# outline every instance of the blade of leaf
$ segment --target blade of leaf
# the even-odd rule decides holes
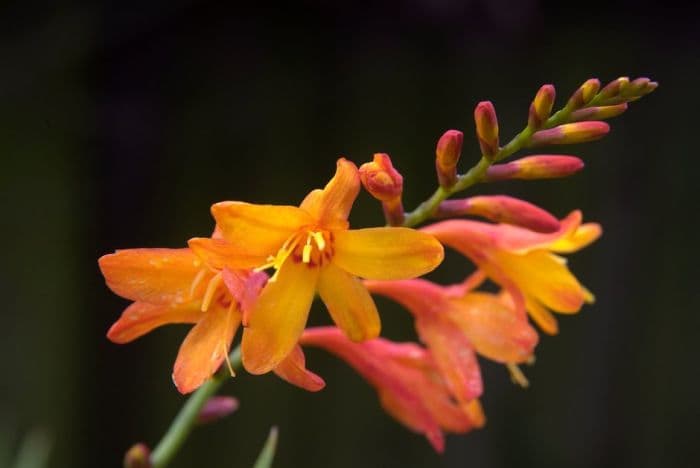
[[[275,454],[278,436],[278,430],[276,426],[273,426],[270,431],[269,435],[253,467],[254,468],[270,468],[272,464]]]

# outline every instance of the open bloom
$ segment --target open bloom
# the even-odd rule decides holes
[[[575,211],[560,221],[560,230],[553,233],[539,233],[511,225],[486,223],[467,220],[450,220],[426,226],[423,231],[433,234],[442,242],[470,258],[488,277],[508,290],[517,308],[525,307],[534,321],[548,334],[557,334],[558,326],[550,311],[567,314],[577,313],[584,303],[593,302],[593,295],[579,283],[567,267],[565,259],[555,254],[574,252],[590,244],[601,235],[601,227],[595,223],[581,224],[581,211]]]
[[[240,270],[211,270],[189,248],[175,249],[153,248],[121,250],[99,258],[99,265],[108,285],[116,294],[134,301],[108,331],[108,338],[115,343],[127,343],[165,324],[185,323],[194,324],[181,346],[174,367],[173,380],[180,393],[188,393],[196,389],[218,369],[227,357],[231,343],[244,313],[250,308],[266,279],[266,274]],[[293,352],[288,359],[280,363],[278,374],[287,381],[312,391],[319,390],[325,385],[321,379],[305,370],[302,356]]]
[[[385,227],[350,230],[347,218],[361,186],[357,166],[342,158],[337,161],[337,172],[324,189],[310,192],[299,207],[251,204],[240,202],[223,202],[212,205],[212,212],[223,239],[196,238],[190,240],[189,246],[214,268],[253,269],[258,271],[273,267],[275,271],[251,311],[243,333],[243,364],[249,372],[257,374],[269,371],[289,354],[304,329],[312,300],[317,290],[335,322],[352,340],[359,341],[373,338],[379,335],[380,320],[373,300],[357,277],[376,279],[402,279],[415,277],[433,270],[443,259],[443,249],[440,243],[430,235],[406,228],[391,228]]]
[[[365,284],[371,292],[386,296],[405,306],[414,315],[416,330],[421,340],[429,349],[452,394],[461,402],[468,402],[482,393],[482,383],[475,352],[495,361],[506,364],[524,362],[531,357],[538,340],[537,334],[528,322],[524,312],[518,312],[507,298],[490,293],[469,291],[476,286],[470,277],[465,283],[446,287],[421,279],[393,281],[366,281]]]
[[[380,402],[385,410],[408,428],[425,436],[437,452],[444,451],[444,431],[463,434],[473,428],[482,427],[485,421],[479,401],[473,400],[467,404],[460,404],[455,401],[440,374],[435,367],[432,357],[425,349],[413,343],[396,343],[380,338],[357,343],[351,341],[335,327],[315,327],[305,330],[300,342],[303,345],[320,347],[336,355],[348,363],[374,387],[378,393]]]

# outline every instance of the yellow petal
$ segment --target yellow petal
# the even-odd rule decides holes
[[[194,326],[185,339],[181,346],[174,366],[173,381],[180,392],[184,394],[193,391],[214,374],[228,354],[231,342],[240,322],[240,315],[235,308],[221,307],[212,307],[203,316],[201,320]]]
[[[167,324],[188,323],[196,323],[202,316],[200,309],[200,301],[193,301],[181,305],[153,304],[142,302],[135,302],[125,309],[120,318],[109,329],[107,336],[111,341],[121,344],[132,341],[160,326]]]
[[[532,319],[540,328],[543,332],[550,335],[555,335],[559,333],[558,324],[556,318],[540,303],[538,301],[531,298],[526,298],[526,309]]]
[[[336,173],[323,190],[313,190],[302,202],[301,207],[313,217],[324,229],[347,229],[347,219],[353,204],[360,190],[360,179],[358,170],[355,164],[341,157],[337,162]]]
[[[188,245],[201,261],[205,263],[210,267],[219,270],[226,268],[233,269],[248,269],[257,267],[265,263],[270,254],[258,255],[254,255],[248,251],[234,248],[231,244],[222,239],[206,238],[193,238],[188,241]]]
[[[579,311],[585,300],[586,296],[585,290],[567,268],[562,258],[543,250],[537,250],[521,255],[502,252],[497,253],[497,263],[501,265],[503,271],[515,282],[525,295],[533,297],[550,309],[562,313],[575,313]]]
[[[569,235],[560,238],[549,245],[549,249],[558,253],[568,253],[575,252],[589,245],[600,237],[602,233],[602,229],[600,225],[596,223],[587,223],[580,226],[573,232]]]
[[[188,301],[192,283],[201,267],[201,262],[189,248],[175,249],[153,248],[155,249],[135,249],[121,250],[116,253],[102,256],[99,260],[99,265],[109,288],[117,294],[130,300],[162,304],[179,303]]]
[[[334,241],[335,253],[333,260],[339,267],[357,276],[368,279],[406,279],[420,276],[431,271],[441,263],[444,253],[442,245],[432,236],[409,228],[390,227],[380,227],[334,232],[335,242]]]
[[[229,249],[232,254],[240,254],[244,256],[263,256],[274,255],[287,239],[302,226],[313,223],[313,220],[306,211],[293,206],[259,205],[237,202],[223,202],[212,205],[211,211],[225,240],[230,244]]]
[[[315,291],[319,270],[301,262],[297,263],[291,259],[284,263],[278,272],[276,280],[268,282],[250,313],[248,327],[243,330],[242,353],[243,364],[247,371],[253,374],[263,374],[273,369],[291,352],[304,328]]]
[[[334,321],[346,334],[352,341],[362,341],[378,337],[380,330],[380,319],[374,302],[366,288],[359,280],[338,267],[331,262],[322,269],[319,277],[318,288],[319,294],[329,311]]]

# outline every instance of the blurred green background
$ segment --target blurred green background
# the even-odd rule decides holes
[[[155,444],[184,400],[170,382],[172,364],[187,327],[167,327],[125,347],[109,343],[104,334],[127,303],[105,288],[95,259],[120,247],[183,246],[187,238],[209,234],[213,224],[208,208],[214,202],[228,199],[292,204],[329,179],[339,154],[362,164],[375,152],[389,152],[405,177],[406,205],[412,208],[434,189],[433,154],[436,139],[448,128],[465,130],[465,170],[478,154],[470,115],[476,102],[490,98],[497,108],[504,140],[523,127],[530,100],[541,83],[555,83],[561,101],[589,76],[608,81],[622,75],[653,77],[661,87],[613,122],[613,132],[602,141],[559,151],[584,157],[587,169],[571,179],[479,187],[471,193],[505,193],[526,198],[561,216],[576,208],[605,227],[602,240],[570,259],[570,266],[599,299],[577,316],[562,318],[560,336],[542,338],[535,367],[525,369],[533,385],[527,391],[513,386],[503,368],[484,361],[486,429],[464,436],[450,436],[444,456],[437,456],[421,436],[410,433],[382,411],[372,389],[346,366],[321,352],[309,351],[307,363],[327,380],[327,389],[311,395],[271,377],[239,376],[224,389],[241,400],[241,409],[227,420],[196,430],[173,467],[250,467],[272,424],[280,427],[280,442],[275,467],[631,467],[692,466],[698,459],[698,295],[697,220],[699,159],[696,150],[700,56],[700,9],[634,1],[572,5],[534,0],[336,2],[308,1],[282,7],[189,1],[119,2],[27,2],[0,6],[0,205],[2,216],[0,379],[0,466],[17,450],[24,435],[51,442],[50,467],[117,467],[126,448],[138,441]],[[409,314],[380,299],[385,337],[412,339]],[[362,194],[350,219],[355,227],[382,223],[379,205]],[[438,279],[457,280],[470,269],[452,255]],[[316,303],[311,322],[325,323],[327,313]]]

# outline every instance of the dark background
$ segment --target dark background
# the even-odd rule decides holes
[[[603,239],[570,259],[571,268],[599,299],[577,316],[561,318],[561,335],[542,338],[535,367],[525,369],[533,385],[527,391],[513,386],[504,368],[484,362],[486,429],[466,436],[450,436],[444,456],[434,454],[425,439],[404,429],[380,409],[373,390],[344,365],[325,354],[309,351],[308,361],[327,381],[326,391],[309,395],[272,377],[241,376],[224,388],[241,399],[240,412],[222,422],[196,430],[173,466],[246,467],[252,463],[271,425],[279,425],[281,438],[275,467],[589,467],[691,466],[698,460],[698,364],[697,215],[698,189],[697,118],[700,114],[698,10],[634,1],[616,3],[523,1],[414,0],[403,2],[304,2],[282,8],[187,1],[78,3],[29,1],[0,7],[0,216],[2,220],[0,364],[0,455],[16,450],[23,436],[38,428],[52,441],[50,467],[119,467],[123,451],[136,441],[155,444],[184,400],[169,381],[172,364],[187,327],[167,327],[125,347],[109,343],[104,334],[127,303],[107,291],[95,259],[120,247],[183,246],[187,238],[209,234],[213,224],[207,207],[225,199],[294,204],[330,178],[339,154],[361,164],[378,151],[389,152],[405,177],[406,205],[411,209],[434,189],[433,154],[436,138],[449,127],[465,130],[464,170],[477,158],[471,115],[476,102],[489,98],[497,107],[503,140],[522,129],[530,100],[541,83],[555,83],[562,100],[588,77],[649,76],[661,83],[659,89],[612,122],[614,131],[602,141],[559,151],[584,157],[587,170],[569,179],[478,187],[471,193],[506,193],[530,200],[561,216],[576,207],[605,227]],[[381,299],[385,337],[411,339],[409,315]],[[381,224],[379,206],[363,194],[350,218],[355,227]],[[459,258],[450,257],[439,279],[455,281],[469,270]],[[327,314],[316,303],[311,321],[324,323]]]

